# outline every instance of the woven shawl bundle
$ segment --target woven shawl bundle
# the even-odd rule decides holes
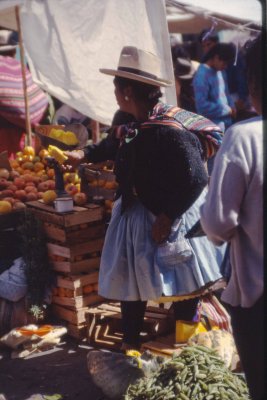
[[[5,56],[0,56],[0,116],[1,116],[13,124],[24,128],[26,119],[25,110],[25,104],[23,86],[23,82],[21,65],[19,61],[13,58]],[[48,99],[44,92],[34,83],[30,72],[26,67],[26,78],[27,92],[29,107],[30,122],[33,125],[39,122],[42,118],[48,106]]]

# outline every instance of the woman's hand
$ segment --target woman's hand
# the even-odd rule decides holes
[[[75,168],[79,166],[82,162],[84,162],[85,155],[83,150],[75,150],[71,151],[64,151],[64,153],[68,158],[69,159],[65,162],[69,165],[70,165]]]
[[[152,226],[152,239],[158,244],[163,243],[169,236],[171,229],[171,228],[173,221],[166,215],[162,213],[156,217],[156,219]]]

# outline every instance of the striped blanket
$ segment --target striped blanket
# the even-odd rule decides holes
[[[13,58],[5,56],[0,56],[0,116],[13,124],[23,128],[25,128],[25,122],[26,118],[25,111],[25,105],[21,65],[19,61]],[[30,121],[32,125],[40,122],[48,106],[48,99],[46,95],[33,81],[30,71],[26,67],[26,80],[29,109]]]
[[[178,129],[185,129],[195,134],[198,138],[202,146],[203,152],[202,156],[205,161],[216,154],[222,142],[223,134],[221,128],[208,119],[202,116],[175,106],[169,105],[160,102],[154,107],[153,111],[146,122],[140,124],[139,122],[133,122],[115,127],[112,131],[112,135],[119,139],[128,143],[138,134],[141,129],[144,129],[159,125],[172,126]]]
[[[161,124],[173,126],[179,129],[185,129],[197,135],[202,145],[203,151],[204,152],[203,157],[206,160],[215,155],[222,141],[223,133],[220,128],[207,118],[175,106],[168,105],[163,103],[158,103],[154,108],[152,113],[148,121],[142,124],[143,128],[152,126],[153,125]]]

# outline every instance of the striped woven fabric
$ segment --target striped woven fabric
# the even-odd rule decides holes
[[[19,61],[13,58],[5,56],[0,56],[0,116],[1,116],[13,124],[24,128],[26,119],[25,110],[25,104],[23,88],[23,82],[21,65]],[[30,71],[26,68],[26,78],[27,92],[29,107],[30,122],[33,125],[39,122],[42,118],[48,106],[48,99],[46,95],[33,81]]]
[[[222,141],[223,133],[220,128],[208,119],[200,115],[188,111],[181,108],[161,103],[158,103],[154,108],[152,113],[148,121],[142,124],[142,128],[150,127],[152,125],[162,124],[176,127],[180,129],[184,128],[192,132],[197,135],[202,145],[204,153],[204,158],[207,159],[213,156],[217,151]]]

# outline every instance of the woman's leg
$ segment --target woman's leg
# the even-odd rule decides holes
[[[123,348],[130,347],[128,348],[138,349],[140,346],[140,334],[143,324],[146,307],[147,302],[143,301],[121,301],[122,326],[123,336]]]

